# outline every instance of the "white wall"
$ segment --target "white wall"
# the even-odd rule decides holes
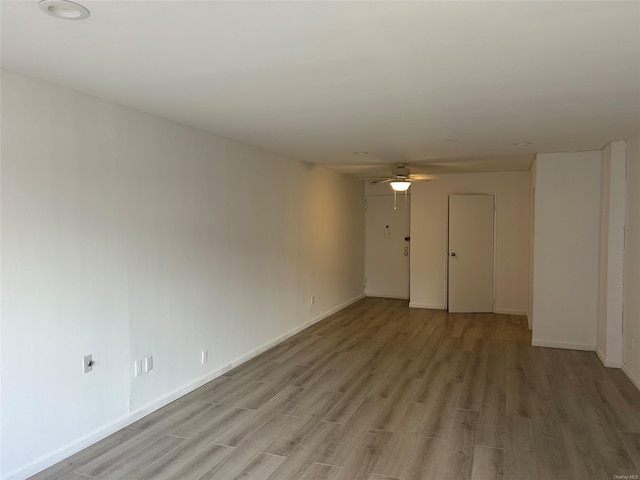
[[[608,244],[610,194],[611,190],[610,186],[611,176],[611,144],[608,144],[602,151],[601,204],[600,235],[599,272],[598,313],[596,347],[596,351],[604,364],[606,356],[607,320],[607,271],[609,251]]]
[[[536,181],[534,243],[534,271],[533,344],[537,345],[594,350],[596,343],[600,229],[601,151],[546,154],[538,154],[536,164]]]
[[[640,390],[640,235],[640,132],[627,141],[627,173],[626,206],[626,229],[624,271],[624,324],[623,347],[623,369]]]
[[[28,475],[214,376],[233,362],[363,295],[364,241],[363,184],[325,169],[285,159],[258,149],[49,84],[3,71],[2,76],[2,445],[2,477]],[[149,354],[154,354],[154,371],[133,379],[133,361]],[[96,364],[92,373],[82,374],[81,356],[92,353]],[[200,350],[209,350],[209,363],[200,366]]]
[[[596,350],[604,365],[611,367],[620,367],[622,360],[623,275],[625,208],[625,183],[626,143],[621,140],[607,145],[602,152],[600,246],[598,310],[598,322]]]
[[[464,193],[496,194],[496,297],[495,310],[502,313],[527,314],[529,289],[529,256],[530,172],[496,173],[440,175],[438,179],[412,185],[410,296],[412,306],[442,309],[446,308],[447,273],[447,194]]]
[[[536,172],[537,166],[535,158],[530,169],[531,176],[530,195],[530,216],[529,223],[530,227],[529,238],[529,289],[528,304],[527,317],[529,329],[533,329],[533,299],[534,295],[533,286],[533,253],[535,224],[535,205],[536,183]]]

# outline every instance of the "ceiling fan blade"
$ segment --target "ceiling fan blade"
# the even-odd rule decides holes
[[[431,180],[437,178],[437,176],[436,175],[428,174],[411,174],[408,180],[411,181],[426,181]]]
[[[386,178],[384,179],[374,179],[369,181],[370,184],[377,184],[390,182],[395,180],[396,179]]]

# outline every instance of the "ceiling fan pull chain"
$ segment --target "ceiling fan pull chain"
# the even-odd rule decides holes
[[[398,191],[394,190],[394,210],[397,210],[397,192]]]

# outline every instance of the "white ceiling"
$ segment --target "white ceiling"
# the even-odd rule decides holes
[[[437,171],[482,171],[527,169],[535,152],[599,149],[610,140],[626,138],[640,130],[640,2],[242,2],[178,1],[84,1],[92,16],[84,21],[59,20],[42,14],[35,0],[1,1],[2,67],[48,80],[122,104],[159,115],[305,161],[325,164],[358,176],[379,176],[389,172],[384,163],[436,164]],[[369,155],[354,156],[354,151],[367,151]],[[518,142],[532,142],[526,146],[512,146]]]

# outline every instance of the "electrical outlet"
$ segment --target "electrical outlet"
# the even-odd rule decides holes
[[[154,356],[150,355],[144,358],[144,372],[146,373],[152,370],[153,368],[153,357]]]
[[[134,363],[134,377],[138,377],[138,376],[142,375],[143,371],[142,370],[142,360],[135,360]]]
[[[92,355],[87,355],[83,357],[83,373],[87,373],[91,372],[93,367],[94,363],[92,359]]]
[[[201,351],[201,364],[204,365],[208,360],[208,350],[205,350]]]

